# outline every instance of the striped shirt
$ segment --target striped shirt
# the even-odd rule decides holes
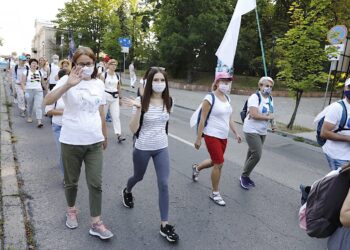
[[[139,133],[139,137],[136,140],[135,144],[135,148],[142,150],[155,150],[162,149],[168,147],[168,137],[166,133],[166,124],[169,119],[169,114],[166,109],[166,107],[158,106],[152,106],[150,103],[148,110],[144,115],[141,129]],[[136,112],[136,107],[133,107],[132,113],[135,114]]]

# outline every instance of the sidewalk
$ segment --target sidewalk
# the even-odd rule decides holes
[[[294,125],[298,125],[309,129],[316,130],[316,125],[312,123],[316,115],[322,110],[323,102],[323,98],[302,98],[299,107]],[[192,110],[194,111],[202,101],[207,92],[205,91],[190,91],[172,88],[171,87],[170,94],[174,100],[174,105],[180,107]],[[273,97],[276,121],[281,123],[288,124],[294,109],[295,103],[295,99],[288,97]],[[242,95],[230,95],[233,109],[234,118],[236,122],[241,123],[240,112],[248,96]],[[281,135],[299,139],[311,144],[317,145],[316,138],[316,131],[296,134],[291,134],[280,131],[276,131]],[[128,78],[123,78],[123,84],[122,89],[127,90],[125,91],[136,93],[137,88],[130,88]],[[189,116],[188,120],[190,120]]]

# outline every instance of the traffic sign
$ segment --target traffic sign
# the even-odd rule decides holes
[[[131,46],[131,42],[130,38],[123,37],[119,37],[118,40],[119,43],[121,47],[126,47],[130,48]]]
[[[343,43],[347,36],[348,32],[347,27],[344,25],[337,25],[333,27],[332,27],[329,31],[327,35],[327,40],[328,40],[330,44],[339,44]]]

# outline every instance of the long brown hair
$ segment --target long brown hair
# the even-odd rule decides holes
[[[168,79],[165,71],[157,67],[153,67],[149,72],[147,77],[147,81],[142,98],[142,110],[143,112],[147,112],[149,107],[151,96],[153,92],[152,88],[152,84],[153,80],[155,74],[160,73],[164,75],[166,86],[163,92],[162,93],[163,104],[163,108],[166,107],[168,113],[170,113],[171,107],[171,99],[169,95]]]
[[[72,58],[72,62],[73,66],[76,66],[77,59],[82,55],[85,55],[89,57],[93,60],[94,64],[94,70],[91,76],[91,78],[96,78],[97,74],[96,61],[97,60],[95,55],[93,51],[88,47],[84,47],[82,46],[77,49]]]

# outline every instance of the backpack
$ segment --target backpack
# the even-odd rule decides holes
[[[247,99],[240,114],[242,122],[243,124],[244,122],[244,121],[247,115],[248,111],[248,99]],[[256,91],[256,93],[255,93],[258,97],[259,102],[258,103],[259,107],[261,103],[261,96],[259,92],[260,91]],[[273,102],[272,101],[272,97],[273,96],[269,95],[269,103]]]
[[[104,77],[104,83],[107,77],[107,72],[105,72]],[[120,81],[120,77],[118,73],[117,74],[116,72],[117,80]],[[119,85],[119,82],[118,83]]]
[[[19,64],[16,64],[14,69],[16,77],[17,77],[18,65]],[[29,70],[29,66],[27,65],[25,65],[27,72],[26,76],[28,76]]]
[[[320,114],[324,114],[323,115],[319,121],[318,119],[316,133],[316,137],[317,143],[321,146],[323,146],[326,142],[328,140],[321,137],[321,132],[325,117],[325,116],[327,112],[323,112],[327,110],[325,110],[320,113]],[[347,118],[347,110],[345,104],[343,100],[339,100],[338,102],[342,107],[342,114],[338,129],[334,131],[336,133],[342,130],[346,130],[344,128],[346,124]],[[325,108],[327,109],[329,106]],[[317,116],[316,119],[314,120],[317,120]]]
[[[133,138],[134,136],[134,144],[136,140],[139,136],[139,134],[141,130],[143,122],[143,120],[145,112],[142,110],[141,109],[141,114],[139,124],[138,130],[134,133]],[[170,121],[167,121],[165,126],[166,134],[168,134],[168,122]],[[170,99],[170,105],[172,108],[173,102],[173,101],[171,97],[169,97]],[[142,104],[142,96],[140,96],[140,100]]]
[[[331,235],[335,232],[337,228],[342,226],[339,218],[340,216],[340,211],[344,201],[348,193],[350,185],[350,163],[349,163],[341,168],[332,171],[323,178],[315,182],[311,187],[310,193],[308,195],[306,205],[306,232],[310,237],[323,238],[329,237]]]
[[[196,110],[192,115],[190,121],[190,126],[193,127],[196,125],[196,131],[198,131],[198,128],[201,117],[202,111],[202,104],[200,104],[198,108]],[[207,125],[207,123],[213,107],[215,103],[215,96],[213,92],[209,92],[210,95],[212,99],[212,103],[209,111],[205,121],[204,126],[205,128]],[[225,96],[228,102],[230,103],[230,99],[225,93]]]

